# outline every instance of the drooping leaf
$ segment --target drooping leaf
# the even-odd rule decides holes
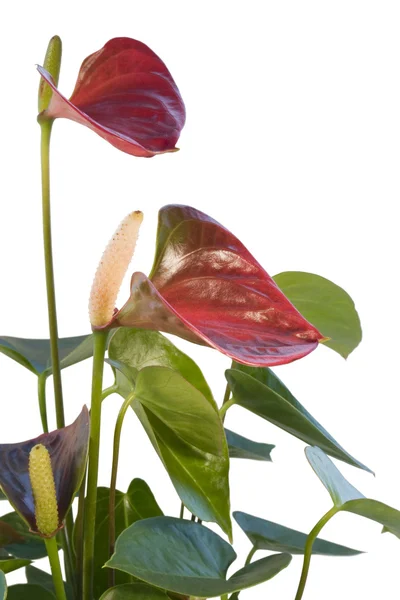
[[[3,572],[0,571],[0,600],[6,600],[7,598],[7,590],[6,579]]]
[[[228,445],[229,453],[230,458],[238,458],[262,461],[271,461],[271,452],[275,447],[275,445],[255,442],[229,430],[225,428],[225,432]]]
[[[144,583],[132,583],[117,586],[109,589],[101,596],[100,600],[168,600],[168,596],[164,591],[148,585]]]
[[[35,512],[35,506],[29,472],[29,456],[32,448],[38,444],[44,445],[49,452],[54,478],[58,510],[59,529],[71,505],[82,480],[86,465],[89,440],[89,414],[86,405],[76,420],[70,425],[52,432],[43,434],[33,439],[24,442],[11,444],[0,444],[0,482],[10,502],[13,506],[26,521],[33,532],[38,533]]]
[[[237,557],[232,547],[216,534],[202,525],[189,521],[167,517],[158,517],[137,522],[122,533],[117,541],[115,553],[105,566],[123,570],[153,585],[179,593],[197,597],[210,598],[254,586],[267,580],[274,576],[289,564],[291,558],[288,554],[274,555],[255,562],[237,572],[227,581],[226,577],[227,569]]]
[[[307,539],[307,534],[283,526],[242,512],[234,512],[233,515],[237,523],[246,534],[256,550],[269,550],[277,552],[287,552],[291,554],[304,554],[304,549]],[[324,540],[318,539],[314,542],[313,549],[314,554],[333,556],[350,556],[359,554],[362,552]]]
[[[70,100],[61,95],[49,73],[41,67],[37,67],[41,75],[54,91],[48,108],[42,115],[48,118],[68,118],[88,127],[118,149],[135,156],[151,157],[157,154],[175,150],[175,146],[185,122],[185,108],[178,89],[171,75],[163,62],[151,49],[141,42],[128,38],[114,38],[106,43],[103,48],[86,58],[82,63],[75,88]]]
[[[179,373],[208,399],[213,403],[213,398],[209,387],[200,369],[192,359],[181,351],[164,336],[157,331],[124,328],[120,327],[111,337],[108,352],[109,358],[138,371],[145,367],[154,366],[167,367]]]
[[[357,347],[362,338],[362,331],[359,317],[352,299],[343,289],[327,279],[317,275],[304,272],[283,272],[273,277],[278,286],[305,318],[331,339],[324,343],[345,358]]]
[[[329,458],[320,448],[314,447],[308,447],[305,451],[308,460],[314,471],[329,493],[338,511],[343,511],[350,512],[377,522],[384,526],[396,535],[400,536],[400,511],[378,501],[366,498],[355,488],[348,482]]]
[[[33,566],[27,566],[25,571],[26,573],[27,583],[33,585],[40,586],[48,592],[52,593],[56,598],[56,594],[53,581],[52,575]],[[72,587],[66,582],[64,582],[64,587],[66,594],[68,600],[73,600],[74,598]]]
[[[56,596],[49,591],[38,585],[26,584],[17,584],[9,587],[8,590],[7,600],[55,600]]]
[[[25,567],[30,564],[30,560],[26,559],[22,559],[16,558],[10,557],[12,558],[0,559],[0,571],[2,571],[6,574],[19,569]]]
[[[126,493],[116,490],[115,509],[115,528],[117,536],[130,525],[140,519],[163,515],[148,485],[142,479],[133,479]],[[109,557],[109,488],[99,487],[97,497],[95,536],[94,577],[94,592],[96,599],[108,589],[108,571],[102,568]],[[126,573],[116,572],[116,584],[130,583],[130,578]]]
[[[37,375],[46,372],[51,373],[51,361],[50,340],[46,339],[28,339],[5,336],[0,337],[0,351]],[[62,338],[58,340],[58,345],[61,367],[64,368],[74,365],[88,358],[93,355],[93,334],[89,335],[66,338]]]
[[[1,516],[1,522],[7,525],[20,536],[20,539],[13,541],[5,546],[5,548],[9,553],[18,558],[34,560],[47,556],[46,548],[42,539],[36,535],[32,534],[26,524],[16,512],[12,512],[5,515]]]
[[[352,465],[370,472],[370,469],[350,455],[312,416],[296,399],[275,374],[269,369],[248,367],[237,364],[235,369],[226,370],[226,377],[237,404],[265,419],[308,444],[317,445],[332,456]]]
[[[193,342],[209,346],[244,364],[267,366],[284,364],[305,356],[315,349],[324,336],[299,313],[279,289],[271,278],[235,236],[210,217],[189,206],[171,205],[160,209],[156,255],[150,278],[141,273],[134,273],[131,280],[131,294],[129,299],[105,327],[135,327],[171,333]]]
[[[228,473],[229,467],[228,449],[221,420],[216,405],[208,399],[178,373],[164,367],[145,367],[137,374],[134,400],[132,406],[146,431],[152,444],[162,461],[181,500],[189,510],[203,520],[217,522],[227,534],[231,534]],[[119,390],[120,394],[127,398],[127,379]]]

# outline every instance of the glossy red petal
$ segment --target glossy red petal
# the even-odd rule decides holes
[[[144,44],[129,38],[116,38],[109,41],[102,49],[86,58],[82,64],[73,94],[69,101],[59,92],[47,71],[41,67],[37,67],[39,71],[52,88],[54,92],[46,115],[53,118],[62,117],[70,119],[87,126],[120,150],[136,156],[150,157],[156,154],[175,150],[175,146],[185,122],[185,108],[177,86],[165,65],[157,55]]]
[[[132,278],[130,299],[120,311],[116,313],[110,325],[115,325],[154,329],[174,334],[186,339],[213,347],[239,362],[250,365],[271,366],[288,363],[309,354],[323,337],[315,327],[306,321],[279,289],[275,283],[238,239],[221,225],[203,213],[190,207],[171,205],[160,210],[156,256],[150,279],[140,273],[135,273]]]
[[[55,482],[60,528],[82,479],[86,464],[89,439],[89,413],[85,406],[77,419],[70,425],[52,432],[43,434],[29,441],[13,444],[0,444],[0,484],[4,492],[13,506],[27,522],[33,532],[37,532],[35,516],[35,509],[29,473],[29,455],[32,447],[38,444],[43,444],[49,451]]]

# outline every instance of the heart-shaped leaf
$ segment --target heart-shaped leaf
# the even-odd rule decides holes
[[[50,340],[46,339],[28,339],[5,336],[0,337],[0,351],[37,375],[47,372],[49,375],[52,371],[51,366],[51,359]],[[93,335],[89,335],[66,338],[62,338],[58,340],[58,345],[61,368],[65,368],[78,363],[92,356],[93,354]]]
[[[178,89],[171,75],[163,62],[151,49],[141,42],[128,38],[114,38],[106,43],[103,48],[86,58],[82,64],[74,91],[69,101],[61,95],[49,73],[43,67],[38,67],[39,72],[54,91],[48,109],[41,115],[48,118],[67,118],[86,126],[119,149],[135,156],[150,157],[160,153],[174,150],[185,121],[185,111],[183,102]]]
[[[6,574],[19,569],[25,567],[30,564],[30,560],[26,559],[12,558],[8,558],[4,559],[0,559],[0,571],[2,571]]]
[[[400,511],[373,499],[367,499],[355,488],[348,482],[329,458],[320,448],[314,447],[309,447],[305,450],[308,461],[320,480],[326,488],[330,495],[337,511],[344,511],[353,513],[375,521],[386,527],[396,535],[400,536]]]
[[[282,272],[273,278],[282,291],[302,314],[308,320],[316,327],[323,332],[325,336],[331,338],[325,344],[345,358],[358,346],[362,338],[362,333],[360,320],[352,299],[343,289],[332,282],[320,276],[304,272]]]
[[[305,356],[316,348],[323,335],[300,314],[279,289],[271,278],[237,238],[209,216],[189,206],[170,205],[160,209],[156,255],[150,278],[141,273],[134,273],[131,280],[131,295],[127,303],[116,313],[106,327],[135,327],[171,333],[194,342],[215,348],[233,359],[245,364],[265,366],[284,364]]]
[[[7,590],[6,579],[4,574],[1,570],[0,572],[0,600],[6,600],[7,596]]]
[[[228,445],[229,454],[230,458],[238,458],[262,461],[271,461],[271,452],[275,447],[275,445],[255,442],[240,435],[225,428],[225,432]]]
[[[176,372],[164,367],[146,367],[137,373],[134,399],[132,406],[146,431],[152,444],[162,461],[181,500],[191,512],[203,520],[217,522],[227,534],[231,535],[228,473],[229,469],[229,460],[227,444],[221,420],[216,405]],[[127,398],[127,379],[119,389],[120,394]]]
[[[35,560],[47,556],[46,548],[42,539],[36,535],[32,534],[26,524],[16,512],[12,512],[0,517],[1,523],[11,528],[20,538],[5,545],[5,549],[14,556],[23,559]]]
[[[179,373],[208,399],[214,403],[211,391],[200,369],[193,360],[181,351],[163,335],[156,331],[125,328],[120,327],[111,337],[108,350],[109,359],[116,361],[138,371],[145,367],[156,366],[167,367]]]
[[[19,584],[8,587],[8,591],[7,600],[56,600],[56,596],[49,591],[38,585],[26,584]]]
[[[234,512],[233,515],[237,523],[246,534],[256,550],[268,550],[278,552],[287,552],[291,554],[304,554],[304,549],[307,539],[307,534],[283,526],[242,512]],[[313,546],[313,554],[333,556],[350,556],[359,554],[362,552],[324,540],[317,539]]]
[[[101,596],[100,600],[169,600],[168,596],[164,591],[143,583],[131,583],[117,586],[109,589]]]
[[[122,533],[117,541],[115,553],[106,566],[123,570],[153,585],[182,594],[205,598],[218,596],[257,585],[273,577],[289,564],[291,558],[288,554],[274,555],[255,562],[238,571],[228,581],[226,577],[227,569],[237,557],[232,547],[216,534],[200,524],[170,517],[158,517],[137,522]]]
[[[39,586],[43,588],[48,592],[52,593],[56,598],[56,594],[55,590],[52,576],[48,573],[37,568],[31,565],[26,567],[26,576],[28,584]],[[67,598],[67,600],[73,600],[74,598],[73,592],[71,587],[68,583],[64,582],[64,586]]]
[[[345,451],[336,441],[312,416],[295,398],[282,382],[270,369],[262,368],[252,368],[237,364],[235,369],[226,370],[226,377],[235,400],[237,404],[265,419],[308,444],[317,445],[332,456],[352,465],[371,472],[368,468]]]

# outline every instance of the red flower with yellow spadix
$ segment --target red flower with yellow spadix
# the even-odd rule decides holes
[[[114,308],[120,285],[132,257],[142,217],[140,212],[133,213],[124,220],[108,245],[96,274],[91,293],[89,310],[92,329],[109,329],[121,326],[156,330],[176,335],[187,340],[214,348],[240,363],[257,366],[273,366],[288,363],[309,354],[325,337],[302,316],[281,291],[272,279],[237,238],[214,219],[190,206],[168,205],[160,210],[155,260],[149,277],[139,272],[132,274],[130,298],[119,311]]]
[[[136,40],[122,37],[109,40],[103,48],[86,58],[81,65],[74,91],[69,100],[60,93],[54,80],[48,71],[42,67],[37,66],[42,78],[51,86],[53,93],[48,107],[40,115],[41,119],[67,118],[86,126],[119,149],[134,156],[149,157],[162,153],[176,150],[175,146],[185,122],[185,108],[179,91],[168,69],[159,57],[146,45]]]
[[[27,523],[31,531],[43,537],[53,537],[62,526],[63,522],[83,479],[87,460],[89,437],[89,413],[85,406],[75,422],[65,427],[24,442],[11,444],[0,444],[0,485],[13,507]]]

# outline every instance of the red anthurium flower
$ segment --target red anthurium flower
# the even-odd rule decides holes
[[[0,484],[9,501],[20,515],[28,524],[32,532],[45,537],[52,537],[61,527],[83,478],[87,459],[89,436],[89,413],[85,406],[75,422],[68,426],[40,436],[29,441],[13,444],[0,444]]]
[[[108,313],[108,319],[100,323],[92,318],[93,329],[109,328],[123,326],[157,330],[177,335],[190,341],[213,347],[240,363],[259,366],[272,366],[288,363],[309,354],[323,337],[315,327],[306,321],[280,290],[275,283],[238,239],[212,218],[189,206],[169,205],[160,210],[155,262],[149,278],[142,273],[134,273],[131,280],[131,296],[119,311]],[[104,254],[102,264],[115,260],[120,250],[113,254],[115,238],[124,244],[118,232]],[[132,235],[136,242],[139,212],[128,216],[132,221]],[[96,275],[92,296],[96,297],[96,288],[104,293],[104,281]],[[123,231],[127,231],[127,224],[122,222]]]
[[[38,67],[39,72],[53,89],[53,95],[47,110],[42,113],[43,117],[53,118],[64,117],[87,126],[120,150],[136,156],[151,157],[157,154],[175,150],[175,146],[185,122],[185,108],[178,89],[167,68],[158,56],[143,43],[129,38],[116,38],[111,40],[100,50],[86,58],[82,64],[73,94],[68,101],[59,91],[49,73],[42,67]]]

